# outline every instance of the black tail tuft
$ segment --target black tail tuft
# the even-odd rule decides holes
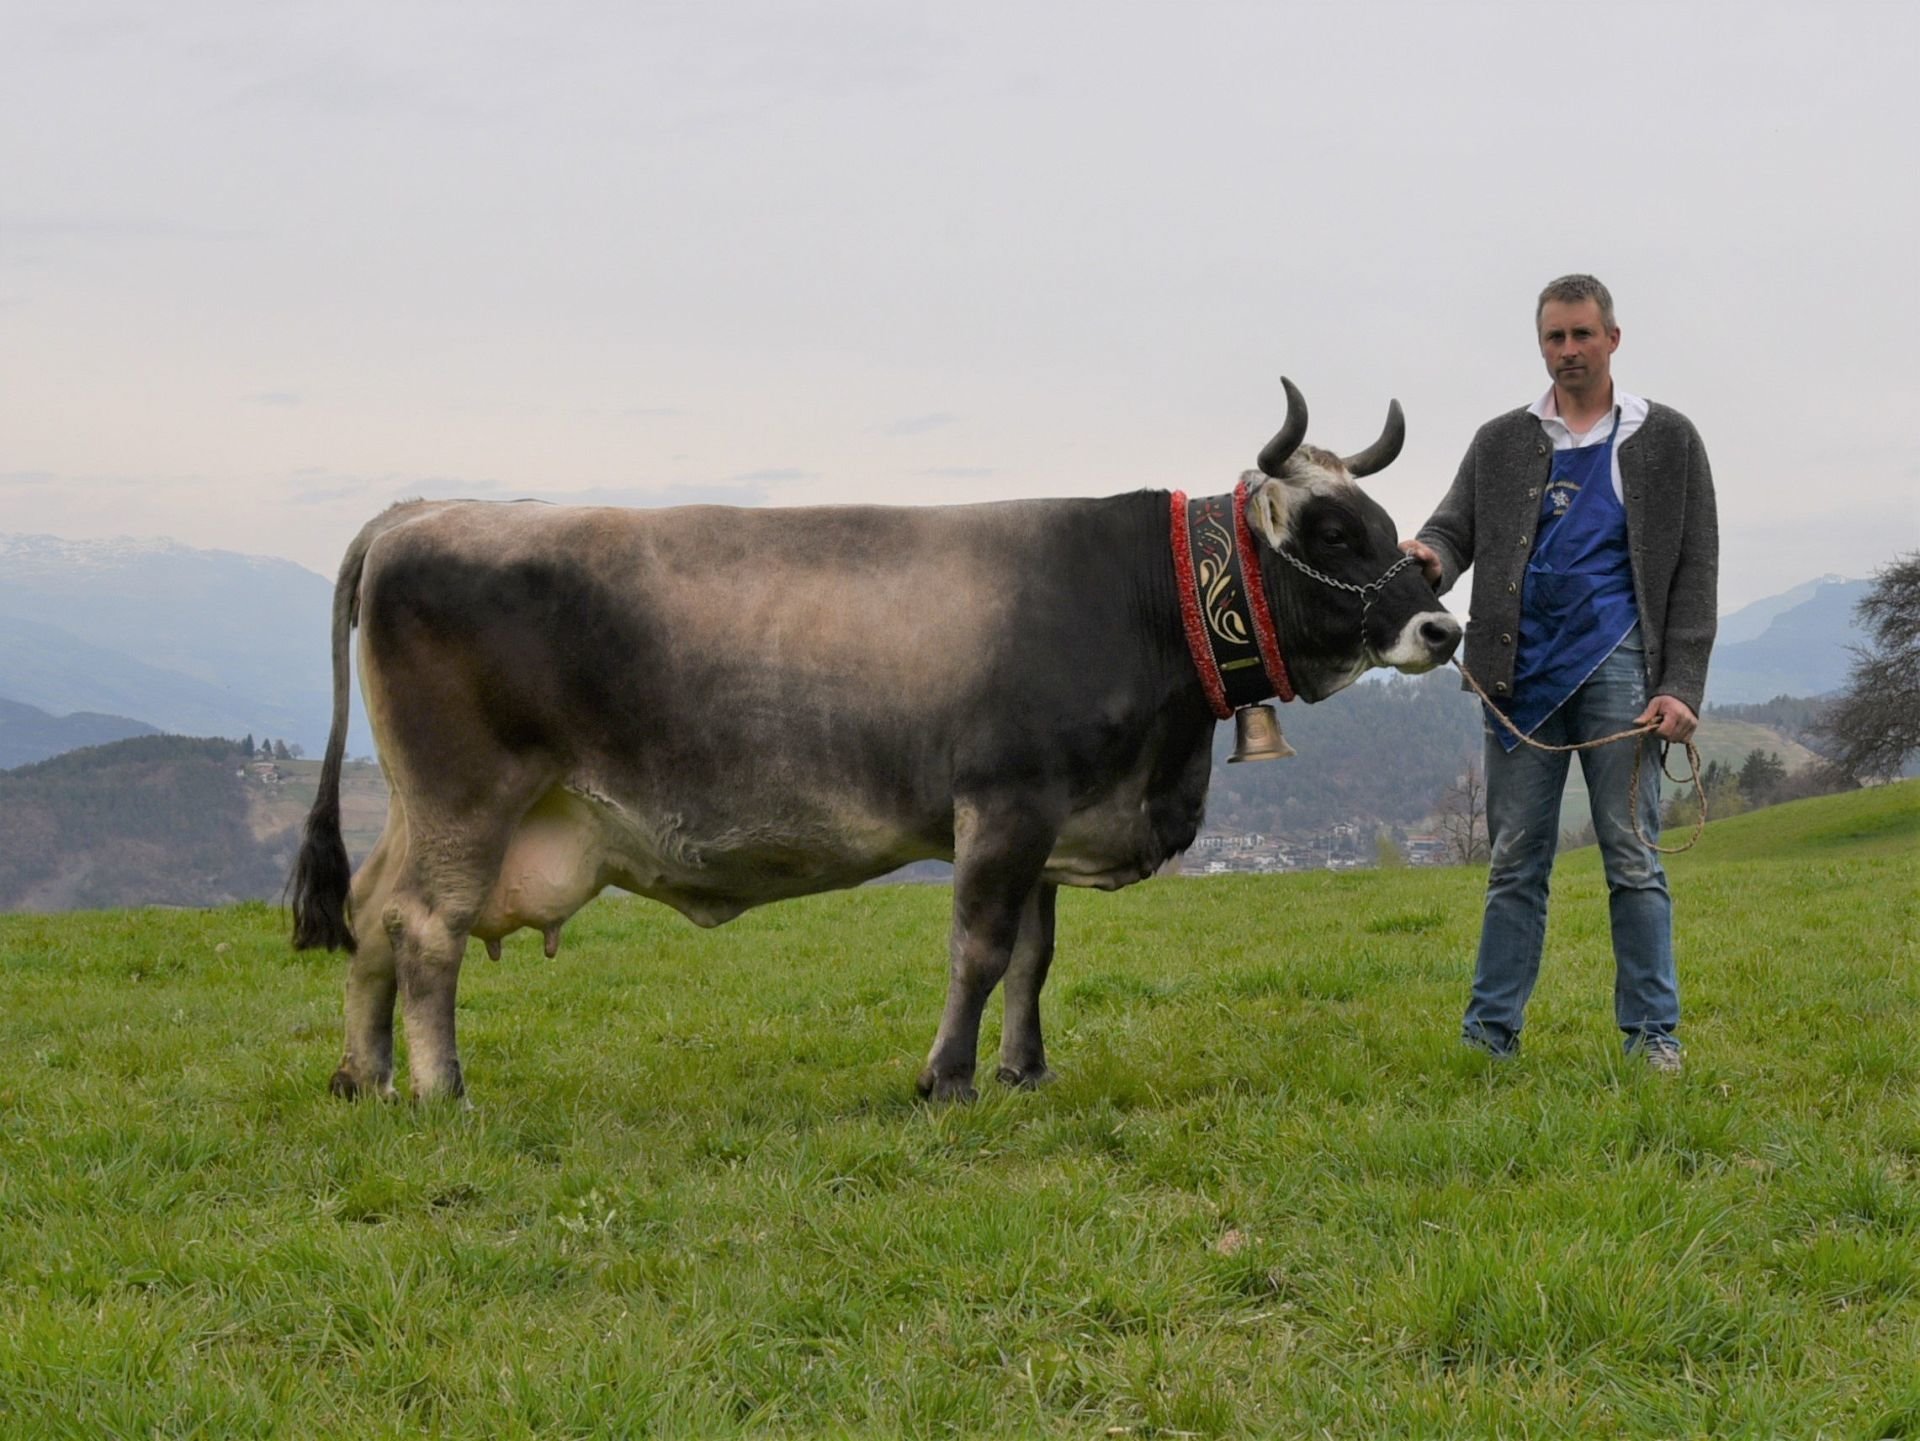
[[[294,922],[293,943],[296,949],[356,950],[356,942],[346,914],[351,869],[340,830],[337,788],[328,806],[325,786],[307,822],[304,839],[291,880]]]

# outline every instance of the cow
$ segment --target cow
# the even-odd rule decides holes
[[[1153,875],[1195,840],[1208,788],[1215,724],[1252,696],[1322,701],[1375,665],[1422,673],[1451,657],[1462,629],[1398,549],[1393,521],[1355,482],[1392,462],[1405,434],[1397,401],[1377,442],[1349,458],[1305,444],[1306,404],[1290,380],[1284,425],[1230,495],[1197,502],[1168,491],[933,507],[677,508],[651,510],[459,501],[402,502],[371,521],[346,550],[332,611],[333,727],[291,884],[295,946],[349,951],[345,1055],[330,1084],[335,1095],[394,1097],[393,1014],[400,1002],[416,1099],[465,1094],[455,1040],[456,985],[470,937],[497,956],[500,937],[523,927],[543,931],[551,955],[564,922],[608,885],[663,902],[704,927],[783,898],[856,885],[917,860],[953,862],[948,998],[917,1090],[935,1100],[971,1100],[982,1006],[1004,978],[1006,1011],[998,1079],[1023,1088],[1050,1078],[1038,1004],[1053,956],[1058,886],[1121,887]],[[384,831],[352,876],[340,832],[339,783],[348,714],[350,632],[358,626],[362,692],[391,794]]]

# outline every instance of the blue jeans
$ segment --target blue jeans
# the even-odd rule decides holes
[[[1490,722],[1484,746],[1491,858],[1482,934],[1462,1036],[1499,1055],[1518,1047],[1524,1009],[1536,982],[1545,936],[1550,874],[1556,851],[1569,754],[1540,752],[1521,744],[1509,754],[1495,737]],[[1640,767],[1640,830],[1657,842],[1660,770],[1656,740],[1642,738],[1579,752],[1608,886],[1615,974],[1614,1013],[1626,1047],[1667,1044],[1679,1023],[1679,1000],[1672,944],[1671,899],[1659,855],[1637,839],[1628,813],[1629,782],[1636,760]],[[1547,744],[1572,744],[1630,728],[1647,703],[1644,653],[1637,628],[1566,702],[1540,725],[1533,738]]]

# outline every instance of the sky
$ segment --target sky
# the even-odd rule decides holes
[[[629,504],[935,503],[1162,488],[1225,492],[1283,419],[1282,374],[1307,396],[1313,442],[1350,453],[1375,439],[1391,396],[1407,410],[1407,448],[1369,487],[1410,535],[1442,496],[1477,425],[1545,390],[1531,323],[1539,287],[1563,272],[1594,272],[1612,288],[1623,335],[1615,381],[1686,412],[1706,439],[1721,508],[1723,612],[1829,572],[1859,578],[1920,543],[1915,417],[1920,7],[1904,3],[1049,3],[274,3],[180,0],[168,4],[0,3],[0,529],[81,539],[137,536],[288,558],[330,576],[357,528],[395,498],[455,495]]]

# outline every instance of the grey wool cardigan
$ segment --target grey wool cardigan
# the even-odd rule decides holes
[[[1691,422],[1679,412],[1654,402],[1646,420],[1618,449],[1635,589],[1646,656],[1648,695],[1669,694],[1699,713],[1717,621],[1718,530],[1712,479],[1705,447]],[[1551,474],[1553,447],[1539,419],[1523,407],[1497,417],[1478,430],[1449,492],[1418,535],[1441,558],[1443,595],[1470,565],[1474,572],[1464,663],[1491,696],[1510,697],[1529,556],[1534,545],[1541,491]]]

